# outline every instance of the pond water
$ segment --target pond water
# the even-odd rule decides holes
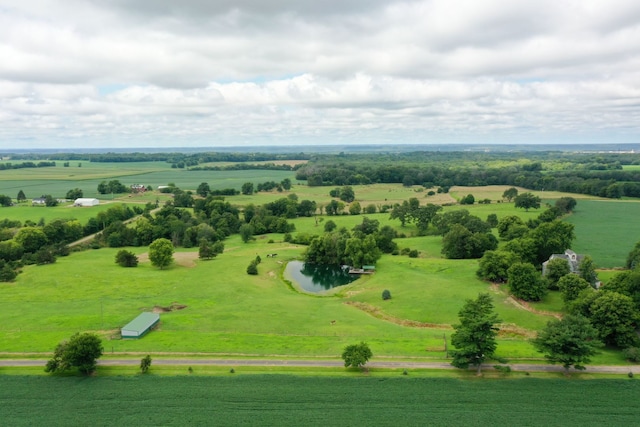
[[[306,291],[315,293],[324,291],[351,283],[359,277],[356,275],[351,275],[345,270],[337,266],[332,266],[306,263],[299,261],[290,261],[285,268],[285,276],[297,284]]]

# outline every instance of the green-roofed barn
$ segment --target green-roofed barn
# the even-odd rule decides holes
[[[159,323],[160,317],[158,313],[143,312],[133,320],[126,325],[121,329],[121,338],[139,338],[145,335],[152,328],[158,323]]]

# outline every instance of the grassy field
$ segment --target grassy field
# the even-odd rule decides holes
[[[71,254],[52,265],[27,267],[14,283],[2,285],[0,305],[0,341],[7,352],[50,352],[56,343],[77,331],[92,330],[104,336],[106,352],[202,352],[216,354],[280,355],[337,357],[345,345],[363,340],[369,343],[377,356],[444,358],[443,334],[449,336],[463,300],[490,291],[506,332],[500,338],[499,355],[509,358],[537,358],[541,357],[526,340],[552,317],[534,314],[513,305],[505,289],[495,288],[475,278],[476,260],[446,260],[439,257],[439,237],[399,239],[400,246],[420,249],[421,258],[386,255],[381,258],[376,275],[361,278],[331,296],[321,297],[297,293],[280,279],[285,260],[300,257],[303,248],[283,242],[282,235],[261,236],[250,244],[243,244],[236,235],[227,241],[225,253],[210,261],[199,261],[194,251],[179,251],[175,266],[161,271],[144,262],[134,269],[125,269],[114,264],[115,249],[103,249]],[[185,308],[160,314],[162,321],[159,329],[140,340],[120,340],[117,331],[142,310],[167,309],[177,304]],[[257,253],[262,256],[258,277],[245,274],[246,267]],[[604,352],[593,363],[623,363],[620,353]],[[540,303],[545,310],[558,306],[558,298]],[[394,298],[382,302],[381,291],[388,288]],[[269,252],[278,252],[278,258],[265,258]],[[141,256],[147,248],[133,248]],[[348,215],[337,219],[354,220]]]
[[[640,382],[629,379],[574,381],[564,379],[462,380],[438,378],[365,378],[354,372],[355,378],[304,377],[276,375],[245,375],[205,377],[158,377],[153,375],[128,377],[82,378],[0,376],[0,396],[3,423],[12,426],[46,425],[50,426],[89,425],[184,425],[405,425],[409,426],[440,425],[543,426],[590,425],[636,425],[639,406],[636,398],[640,392]]]
[[[640,239],[640,203],[633,201],[606,201],[582,200],[578,202],[574,215],[569,216],[566,220],[575,225],[576,239],[572,248],[577,252],[591,255],[597,266],[602,268],[623,267],[628,254]]]
[[[508,358],[540,358],[527,340],[553,317],[532,311],[559,312],[563,305],[556,292],[526,310],[508,297],[507,288],[494,286],[476,279],[477,260],[446,260],[440,256],[441,237],[418,237],[414,225],[400,226],[399,221],[390,221],[388,213],[369,216],[409,237],[396,240],[400,247],[420,250],[419,258],[386,255],[379,261],[377,274],[362,278],[326,297],[298,293],[281,278],[285,261],[300,258],[305,248],[284,242],[281,234],[261,236],[246,245],[236,235],[225,242],[226,252],[212,261],[197,260],[197,250],[180,250],[175,265],[163,272],[143,261],[137,269],[124,269],[114,264],[115,248],[71,254],[52,265],[26,267],[14,283],[0,285],[0,341],[5,352],[50,352],[59,341],[78,331],[93,330],[104,336],[106,352],[200,352],[219,354],[279,355],[337,357],[344,346],[364,339],[378,356],[440,358],[444,356],[443,335],[449,335],[464,299],[476,297],[479,292],[490,292],[503,325],[498,354]],[[82,182],[97,186],[100,181],[117,177],[152,186],[173,182],[183,189],[195,189],[200,182],[208,182],[212,188],[239,188],[243,182],[281,181],[292,172],[268,171],[193,172],[171,169],[168,164],[83,164],[83,168],[68,168],[51,168],[35,178],[57,185]],[[542,210],[517,211],[511,203],[495,203],[507,187],[453,187],[450,195],[429,196],[423,188],[384,184],[353,187],[360,204],[390,204],[416,197],[423,203],[448,203],[471,192],[478,199],[489,198],[495,202],[489,205],[447,206],[444,211],[463,208],[480,217],[518,215],[525,220],[537,217]],[[627,229],[639,212],[640,204],[580,199],[575,215],[577,240],[594,237],[594,224],[604,224],[604,218],[612,218],[620,231],[627,230],[627,239],[631,239]],[[73,216],[83,223],[109,204],[89,209],[19,206],[0,209],[0,217],[36,221]],[[274,192],[226,198],[235,205],[262,204],[295,193],[301,199],[311,199],[325,205],[330,200],[328,187],[309,187],[297,184],[288,192]],[[120,340],[117,331],[142,310],[163,310],[161,328],[141,340]],[[609,266],[601,260],[605,253],[614,265],[621,265],[635,240],[621,251],[610,250],[621,241],[608,231],[612,227],[600,230],[597,251],[575,245],[577,252],[591,254],[600,266]],[[364,216],[343,215],[332,217],[294,219],[297,233],[322,234],[324,222],[330,219],[351,230]],[[142,203],[166,200],[168,196],[153,193],[120,197],[112,202]],[[605,350],[593,363],[623,363],[621,354]],[[247,265],[259,253],[263,260],[256,277],[245,274]],[[382,290],[389,289],[393,297],[389,302],[381,299]],[[86,181],[70,181],[81,169]],[[147,248],[132,248],[143,257]],[[278,253],[278,258],[266,258],[266,253]],[[0,186],[14,181],[0,178]]]

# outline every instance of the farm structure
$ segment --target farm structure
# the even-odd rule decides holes
[[[579,268],[580,262],[584,259],[584,255],[578,255],[573,250],[567,249],[564,254],[552,254],[549,259],[542,264],[542,274],[546,275],[547,270],[547,266],[549,262],[555,259],[563,259],[567,261],[569,268],[571,273],[579,274]]]
[[[355,268],[349,268],[348,274],[371,274],[375,273],[375,266],[369,265],[364,265],[361,269]]]
[[[46,200],[45,196],[40,196],[42,197],[34,198],[32,200],[32,204],[35,205],[42,205],[46,204]]]
[[[74,201],[74,206],[83,207],[88,207],[95,206],[99,205],[99,200],[95,198],[79,198]]]
[[[121,330],[121,334],[122,338],[140,338],[150,331],[153,327],[159,323],[160,317],[158,313],[143,312],[133,320],[126,325]]]

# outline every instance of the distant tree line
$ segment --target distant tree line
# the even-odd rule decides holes
[[[85,160],[98,163],[113,162],[117,163],[138,162],[155,162],[160,161],[175,164],[182,162],[183,166],[195,166],[202,163],[225,162],[256,162],[286,160],[308,160],[311,155],[302,153],[230,153],[219,152],[187,153],[167,152],[145,153],[138,152],[130,153],[119,153],[110,152],[106,153],[33,153],[5,154],[15,160]]]
[[[640,161],[640,156],[628,155],[609,156],[579,155],[570,156],[556,153],[557,158],[545,157],[543,161],[531,160],[525,163],[514,162],[513,155],[497,154],[483,156],[479,154],[417,152],[382,155],[375,157],[363,154],[348,156],[318,156],[299,168],[296,173],[296,179],[307,181],[308,186],[326,186],[380,183],[401,183],[406,186],[421,185],[427,188],[437,187],[448,188],[454,185],[467,186],[502,185],[519,186],[534,190],[549,190],[588,194],[602,197],[617,198],[625,196],[640,197],[640,171],[623,171],[622,165]],[[512,160],[506,166],[494,167],[490,160]]]
[[[9,162],[5,163],[0,163],[0,170],[8,170],[15,169],[32,168],[53,167],[57,166],[55,161],[41,161],[37,163],[32,162],[28,161],[30,162],[14,163]]]

